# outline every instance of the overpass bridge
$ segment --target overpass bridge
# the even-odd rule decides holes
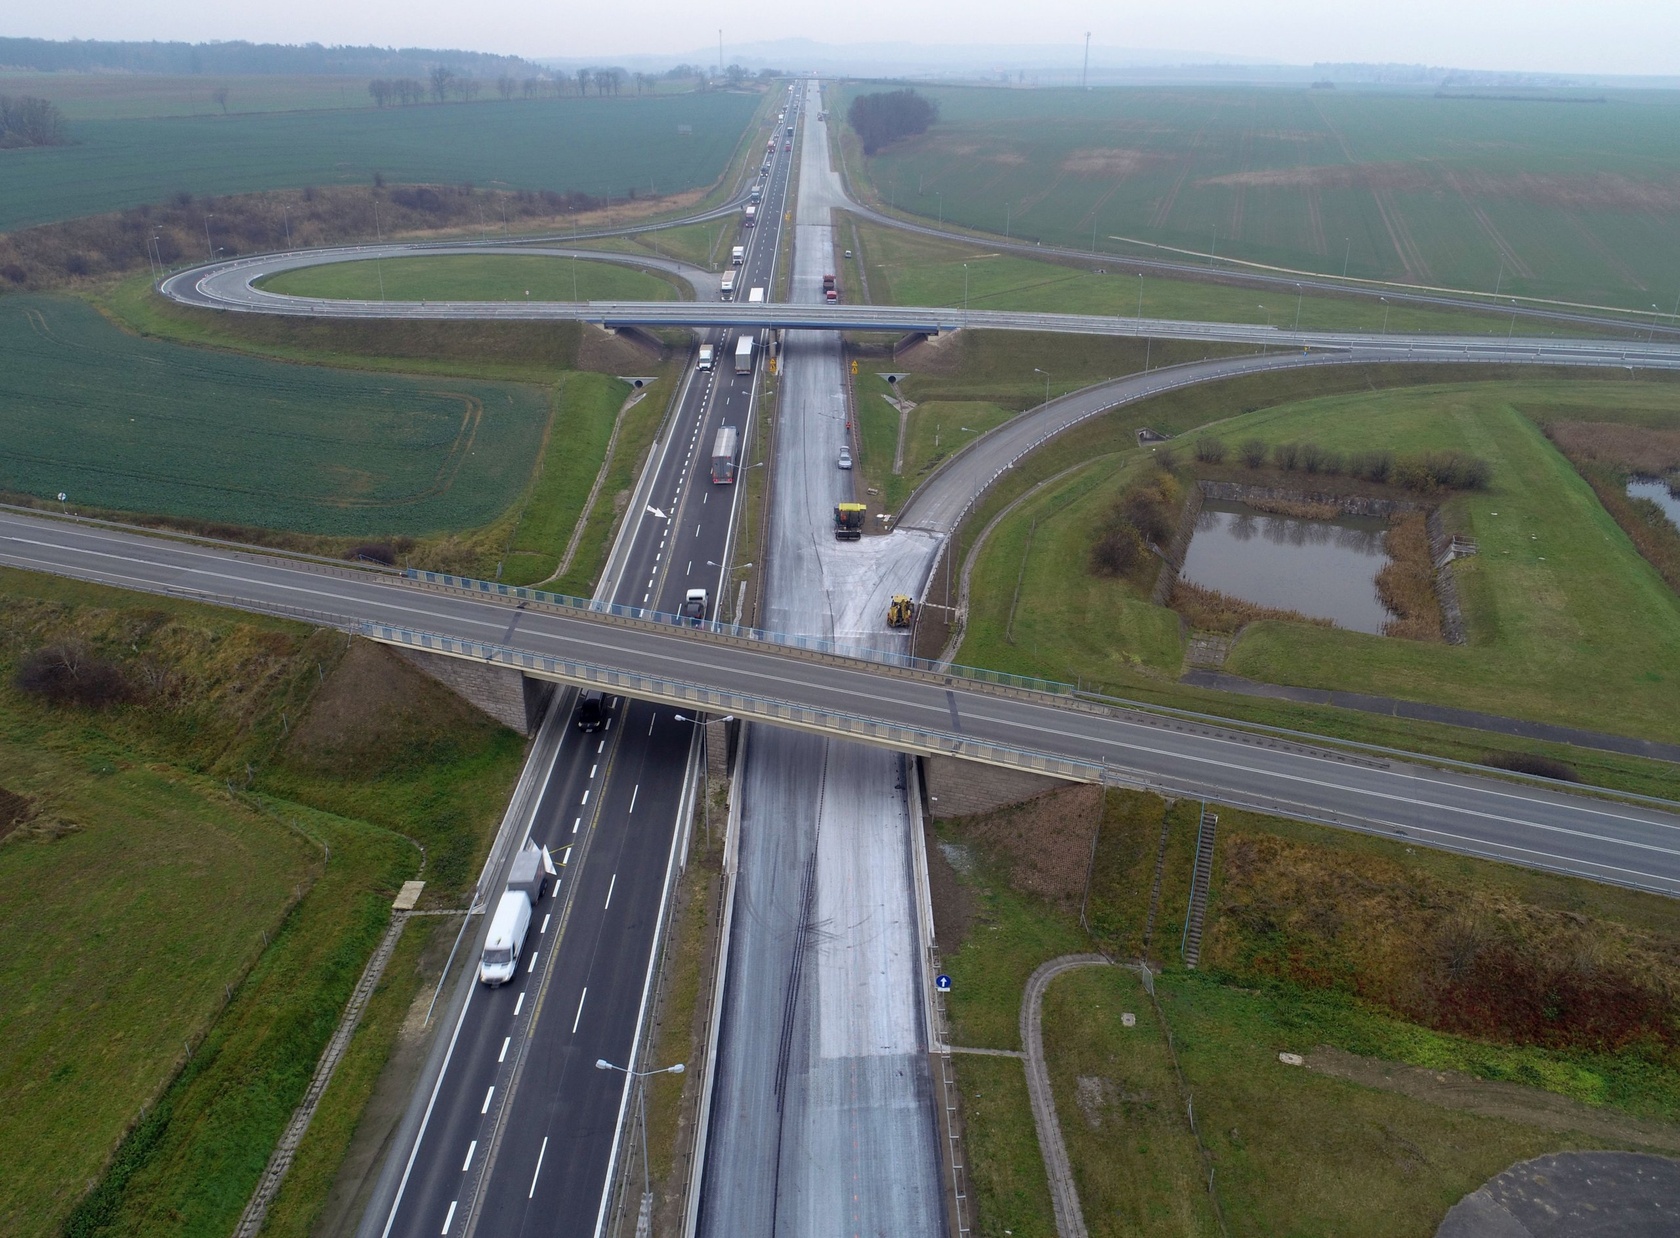
[[[640,699],[737,716],[914,753],[948,756],[1061,778],[1136,787],[1336,825],[1618,884],[1680,896],[1680,817],[1665,810],[1303,743],[1283,737],[1077,698],[1063,685],[980,671],[938,668],[898,654],[724,626],[684,629],[673,617],[446,576],[381,574],[14,512],[0,512],[0,563],[323,624],[500,673],[597,687]]]
[[[437,253],[491,252],[485,247],[386,244],[245,257],[192,268],[164,279],[159,292],[181,304],[233,312],[334,319],[394,319],[418,321],[579,321],[607,327],[843,331],[936,335],[966,329],[1168,339],[1301,352],[1359,352],[1375,360],[1474,361],[1617,368],[1680,369],[1680,341],[1651,339],[1305,331],[1259,324],[958,308],[814,303],[695,301],[617,302],[469,301],[380,301],[294,296],[259,287],[259,281],[284,271],[331,263],[401,258]],[[698,275],[671,260],[600,253],[588,257],[669,269],[696,284]],[[562,253],[555,246],[496,246],[495,253]]]

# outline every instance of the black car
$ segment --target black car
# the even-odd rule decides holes
[[[601,729],[607,724],[607,714],[604,693],[598,690],[586,690],[581,695],[576,712],[576,724],[579,729],[586,732],[593,732]]]

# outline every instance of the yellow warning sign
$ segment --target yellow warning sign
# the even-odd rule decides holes
[[[769,362],[769,370],[772,375],[777,374],[777,358],[772,357]]]
[[[859,370],[858,361],[854,358],[850,364],[850,372],[855,376]]]

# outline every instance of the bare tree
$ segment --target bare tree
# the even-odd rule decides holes
[[[376,79],[369,82],[368,89],[370,95],[374,100],[377,107],[384,108],[392,98],[394,83],[388,80]]]
[[[585,68],[577,71],[578,92],[580,97],[587,94],[587,89],[593,78],[593,71],[589,69]]]
[[[431,91],[438,104],[444,102],[449,90],[451,82],[455,75],[449,68],[438,64],[430,70],[429,78]]]
[[[527,78],[522,81],[521,86],[523,97],[528,100],[535,96],[540,84],[538,79],[531,78]]]
[[[211,97],[221,108],[225,116],[228,112],[229,90],[225,85],[214,89],[211,93]]]

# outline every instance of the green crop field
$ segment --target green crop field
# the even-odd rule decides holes
[[[569,260],[565,258],[513,255],[466,255],[355,261],[303,268],[279,274],[262,281],[260,286],[274,292],[308,297],[377,300],[515,300],[552,301],[593,300],[671,300],[679,296],[675,281],[661,274],[613,263]]]
[[[1452,497],[1446,509],[1450,524],[1480,541],[1481,553],[1454,566],[1470,643],[1456,647],[1276,621],[1251,623],[1236,642],[1225,669],[1261,681],[1346,689],[1666,740],[1680,739],[1673,689],[1680,680],[1680,602],[1526,413],[1542,417],[1547,409],[1640,408],[1669,421],[1680,416],[1675,389],[1667,385],[1538,380],[1398,389],[1303,400],[1222,420],[1211,431],[1232,445],[1254,436],[1269,442],[1313,440],[1338,450],[1459,450],[1493,463],[1491,489]],[[1088,568],[1091,537],[1140,451],[1126,441],[1101,463],[1047,488],[1004,521],[989,540],[974,575],[973,611],[959,661],[1063,679],[1122,683],[1176,678],[1183,666],[1178,616]]]
[[[1680,292],[1680,181],[1680,94],[1610,91],[1603,103],[1548,104],[1371,91],[1196,87],[1097,90],[923,89],[941,105],[940,121],[924,135],[892,145],[865,162],[849,142],[851,171],[862,169],[884,205],[988,232],[1116,252],[1149,253],[1133,241],[1323,273],[1592,302],[1669,315]]]
[[[157,202],[183,191],[201,195],[230,194],[299,186],[369,183],[375,171],[400,183],[471,183],[496,188],[575,191],[602,197],[639,193],[670,194],[711,184],[724,170],[760,100],[758,95],[723,91],[668,96],[501,101],[459,105],[75,122],[71,146],[0,151],[0,231]]]
[[[463,529],[489,523],[521,493],[534,465],[549,414],[549,397],[537,387],[454,378],[421,379],[293,365],[126,336],[79,299],[16,295],[0,304],[0,489],[46,497],[67,491],[70,503],[314,533],[356,536]]]

